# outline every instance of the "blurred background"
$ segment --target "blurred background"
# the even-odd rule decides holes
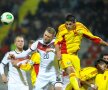
[[[86,25],[89,30],[95,35],[99,36],[100,37],[106,41],[108,41],[108,0],[0,0],[0,15],[4,12],[10,12],[14,15],[15,19],[13,24],[11,25],[2,25],[4,24],[0,23],[0,62],[6,52],[11,50],[14,49],[13,41],[14,37],[18,34],[23,34],[25,38],[25,49],[27,49],[28,45],[28,41],[32,39],[35,40],[42,36],[42,34],[47,26],[51,26],[55,28],[57,31],[58,26],[62,23],[64,23],[64,18],[68,13],[72,13],[77,19],[77,21],[79,21]],[[83,67],[93,65],[95,60],[100,57],[101,52],[106,52],[108,51],[107,47],[102,46],[98,45],[95,44],[85,38],[84,38],[81,45],[81,49],[79,52],[79,56],[81,59],[81,66]]]

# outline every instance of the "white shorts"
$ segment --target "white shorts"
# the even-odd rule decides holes
[[[69,82],[69,77],[67,76],[63,76],[63,90],[65,90],[66,86],[68,85],[70,81]]]
[[[28,86],[21,84],[16,84],[18,83],[14,84],[8,84],[8,90],[29,90],[29,86],[27,85]]]
[[[36,86],[32,89],[35,90],[48,90],[49,85],[54,85],[56,82],[56,74],[51,74],[51,73],[48,75],[38,75],[35,85]]]

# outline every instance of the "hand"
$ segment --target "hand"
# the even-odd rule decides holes
[[[2,77],[2,81],[3,83],[7,83],[8,82],[7,78],[5,74],[2,74],[1,77]]]
[[[61,60],[62,57],[61,52],[62,51],[58,51],[56,54],[56,56],[57,60]]]
[[[16,60],[11,60],[12,65],[17,66],[17,65],[20,61],[18,59]]]
[[[8,59],[15,59],[15,55],[13,54],[9,54]]]
[[[91,83],[91,88],[95,89],[93,90],[98,90],[98,87],[96,85],[92,84]]]

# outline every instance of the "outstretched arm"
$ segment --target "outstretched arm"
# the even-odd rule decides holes
[[[29,49],[19,54],[9,54],[9,57],[7,58],[12,59],[23,58],[28,56],[31,52],[36,50],[37,48],[38,41],[37,41],[33,43]]]
[[[107,46],[108,46],[108,43],[101,39],[100,42],[100,44]]]
[[[98,87],[96,85],[92,84],[87,81],[81,81],[81,83],[90,87],[95,90],[97,90]]]
[[[99,37],[98,36],[94,36],[87,28],[83,26],[83,29],[78,31],[80,32],[84,35],[83,36],[89,39],[98,44],[102,44],[103,45],[108,46],[108,43],[103,40]]]

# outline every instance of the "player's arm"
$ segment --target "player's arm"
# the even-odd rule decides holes
[[[60,60],[61,58],[61,53],[60,46],[61,45],[57,44],[55,45],[55,49],[57,60]]]
[[[36,52],[32,53],[30,60],[27,60],[29,61],[25,64],[23,64],[19,67],[23,70],[28,71],[32,68],[34,64],[39,64],[40,62],[40,54]]]
[[[29,71],[30,70],[32,66],[29,62],[30,62],[30,60],[26,60],[20,61],[18,59],[16,60],[12,60],[11,63],[15,66],[25,71]]]
[[[4,66],[1,62],[0,65],[0,72],[3,83],[6,83],[7,81],[7,77],[4,72]]]
[[[62,25],[58,27],[58,31],[56,37],[54,45],[55,43],[55,45],[58,44],[58,45],[62,42],[63,38],[63,36],[66,32],[67,31],[63,29]]]
[[[55,46],[55,51],[57,59],[60,60],[61,58],[61,54],[60,45],[63,39],[62,34],[63,36],[63,31],[61,29],[63,28],[59,27],[58,30],[58,32],[56,36],[55,43],[54,42]]]
[[[80,31],[83,35],[85,37],[89,39],[98,44],[100,44],[108,46],[108,43],[101,39],[100,37],[96,36],[94,36],[83,24],[82,28],[83,27],[81,31]]]
[[[12,60],[13,65],[14,65],[25,71],[29,71],[33,66],[35,64],[39,64],[40,62],[40,57],[39,53],[35,52],[31,55],[31,56],[30,60],[19,61],[17,60]]]
[[[38,41],[37,41],[33,43],[30,48],[23,52],[19,54],[9,54],[9,57],[7,58],[11,59],[22,58],[29,56],[31,52],[35,51],[37,48]]]
[[[100,44],[107,46],[108,46],[108,43],[101,39]]]
[[[4,71],[5,64],[6,66],[9,62],[8,58],[7,60],[8,56],[8,52],[7,55],[6,53],[0,64],[0,72],[2,79],[2,80],[5,84],[7,82],[7,78]]]
[[[89,81],[81,81],[81,83],[90,87],[95,90],[97,90],[97,86],[88,82]]]
[[[34,52],[31,56],[30,60],[28,60],[28,62],[24,64],[20,65],[20,68],[23,70],[28,71],[32,68],[34,64],[39,64],[40,62],[40,54],[36,52]]]

